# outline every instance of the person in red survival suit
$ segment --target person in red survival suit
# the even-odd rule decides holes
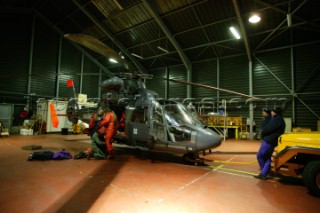
[[[106,145],[108,156],[107,158],[110,159],[115,158],[114,151],[112,144],[112,137],[116,134],[118,126],[117,116],[116,115],[110,108],[106,107],[105,108],[105,114],[103,119],[100,123],[99,128],[103,128],[104,126],[105,131],[105,135],[104,137]]]

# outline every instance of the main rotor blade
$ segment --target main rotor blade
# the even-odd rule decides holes
[[[184,81],[171,79],[161,78],[162,79],[177,83],[190,85],[199,87],[203,88],[216,90],[219,91],[236,95],[248,98],[252,98],[258,100],[264,100],[264,99],[247,95],[242,93],[237,92],[230,90],[219,88],[202,84],[192,82],[188,82]]]
[[[89,35],[75,34],[65,34],[64,37],[70,40],[88,48],[91,50],[96,52],[106,57],[115,59],[116,61],[127,69],[129,69],[128,63],[118,54],[115,51],[99,40]]]

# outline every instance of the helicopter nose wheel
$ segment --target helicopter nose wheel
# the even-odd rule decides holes
[[[204,164],[204,158],[199,158],[199,154],[190,152],[191,153],[187,153],[183,155],[183,159],[184,163],[185,163],[189,165],[195,165],[195,166]]]
[[[153,150],[154,148],[155,139],[152,137],[148,139],[147,143],[147,147],[149,150]]]

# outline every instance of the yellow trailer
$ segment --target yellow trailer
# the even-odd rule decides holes
[[[287,175],[297,177],[302,177],[304,183],[311,193],[317,196],[320,196],[320,132],[299,132],[295,133],[286,133],[279,137],[277,152],[273,159],[274,165],[274,169],[276,174]]]

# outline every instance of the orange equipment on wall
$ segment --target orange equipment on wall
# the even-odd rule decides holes
[[[52,124],[54,128],[57,128],[59,124],[59,122],[56,111],[54,105],[55,104],[50,104],[50,108],[51,114]]]

